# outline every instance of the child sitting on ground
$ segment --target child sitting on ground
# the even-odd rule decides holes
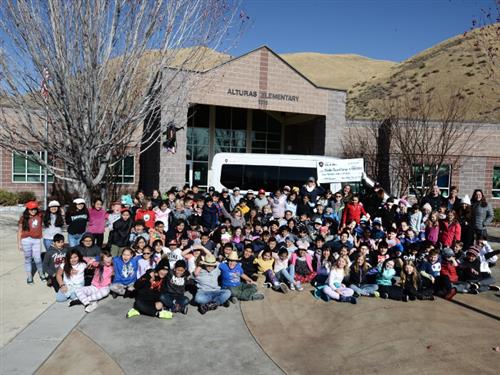
[[[434,300],[432,293],[432,289],[424,288],[420,275],[414,263],[410,261],[411,262],[405,262],[402,269],[400,282],[402,290],[402,300],[406,302],[411,301],[418,299]]]
[[[295,273],[295,269],[294,265],[288,263],[291,257],[286,248],[283,247],[279,249],[277,254],[273,252],[272,255],[274,259],[274,268],[273,270],[277,278],[281,282],[289,283],[288,284],[291,290],[297,290],[301,291],[303,288],[300,282],[294,279]]]
[[[66,254],[68,249],[65,245],[64,241],[64,236],[61,234],[54,234],[53,241],[43,260],[43,270],[47,277],[47,285],[53,287],[56,293],[57,293],[59,289],[59,285],[56,279],[56,275],[57,271],[64,262]]]
[[[174,264],[174,269],[169,271],[163,283],[161,291],[160,300],[163,304],[165,308],[173,313],[179,312],[186,315],[188,310],[189,298],[185,296],[186,286],[189,284],[194,284],[193,280],[189,278],[190,274],[187,270],[187,266],[185,260],[179,260]]]
[[[114,271],[112,257],[110,251],[106,250],[102,250],[100,254],[100,260],[97,266],[90,286],[86,286],[78,289],[75,292],[77,299],[70,302],[70,306],[81,304],[83,304],[87,313],[94,311],[98,305],[96,302],[104,298],[109,294],[110,290],[109,288]]]
[[[258,273],[265,275],[266,281],[266,285],[273,288],[275,290],[280,290],[284,293],[288,293],[289,289],[285,283],[280,283],[273,270],[274,260],[272,256],[272,251],[269,249],[264,249],[254,261],[255,264],[257,265]]]
[[[341,302],[349,302],[353,304],[357,304],[357,300],[354,296],[353,298],[354,290],[346,287],[343,283],[344,278],[348,276],[349,272],[349,269],[345,258],[339,257],[333,266],[331,270],[325,286],[322,291],[327,297]]]
[[[131,297],[134,290],[134,284],[137,279],[138,262],[139,258],[134,256],[133,250],[129,248],[123,248],[121,256],[116,256],[113,258],[114,272],[114,280],[110,287],[110,293],[114,299],[119,295],[126,297]]]
[[[392,259],[388,259],[382,263],[378,265],[378,274],[376,280],[379,289],[378,290],[380,297],[386,299],[388,298],[399,301],[402,299],[402,289],[398,286],[393,284],[393,279],[396,273],[394,269],[394,262]]]
[[[84,286],[84,272],[88,265],[84,261],[82,256],[79,251],[75,249],[72,249],[67,252],[63,265],[62,263],[56,273],[56,279],[59,286],[59,290],[56,294],[56,302],[64,302],[70,299],[72,300],[77,298],[75,293],[77,289]]]
[[[169,264],[167,259],[163,259],[154,270],[150,270],[134,283],[134,289],[137,291],[133,308],[128,311],[127,318],[131,318],[142,314],[163,319],[171,319],[173,314],[169,311],[166,311],[163,304],[160,299],[162,287],[166,276],[169,271]]]
[[[313,268],[312,263],[312,259],[311,255],[307,251],[308,245],[303,242],[299,242],[298,255],[296,251],[296,253],[292,254],[290,264],[294,266],[295,274],[294,279],[301,284],[310,283],[316,277],[316,273]]]
[[[227,289],[231,291],[231,301],[234,303],[236,299],[243,301],[256,300],[260,300],[264,298],[263,294],[257,292],[256,283],[249,277],[245,274],[239,262],[239,258],[236,251],[234,251],[228,255],[225,262],[218,265],[221,272],[221,285],[223,289]]]

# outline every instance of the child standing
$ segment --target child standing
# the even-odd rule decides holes
[[[24,261],[28,284],[33,284],[32,267],[32,261],[34,260],[35,264],[41,280],[42,281],[46,281],[43,271],[43,266],[41,256],[42,223],[42,215],[39,209],[38,202],[34,201],[31,201],[25,204],[25,209],[19,220],[18,225],[17,244],[20,251],[24,253]]]
[[[89,219],[87,228],[87,232],[92,234],[96,240],[96,243],[99,248],[102,248],[103,243],[106,220],[108,214],[103,208],[103,204],[102,199],[98,198],[93,201],[92,206],[89,211]]]
[[[70,307],[79,304],[83,304],[87,313],[94,311],[97,307],[97,301],[103,299],[109,294],[111,281],[114,272],[112,254],[107,250],[102,250],[100,254],[100,260],[95,272],[90,286],[88,286],[76,289],[75,293],[77,298],[70,302]]]
[[[87,209],[85,204],[85,200],[81,198],[73,199],[73,203],[72,205],[66,214],[66,221],[68,234],[69,246],[73,247],[78,245],[80,241],[82,236],[86,231],[87,224],[89,219],[89,213]]]

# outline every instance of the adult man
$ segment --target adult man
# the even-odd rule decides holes
[[[440,188],[436,185],[435,184],[432,188],[430,193],[423,198],[421,202],[421,206],[422,206],[428,202],[431,206],[433,211],[437,211],[441,206],[447,206],[447,202],[446,201],[441,195]]]
[[[303,196],[309,195],[310,197],[311,202],[316,202],[317,198],[319,195],[323,195],[325,192],[324,188],[316,184],[316,182],[315,178],[311,176],[310,178],[309,176],[307,183],[301,187],[300,191],[300,195]]]

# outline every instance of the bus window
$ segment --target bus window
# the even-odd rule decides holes
[[[263,188],[268,191],[272,191],[276,190],[279,186],[278,180],[279,172],[279,167],[275,166],[268,166],[248,165],[244,165],[244,173],[243,184],[240,185],[241,189],[246,190],[250,189],[257,190]]]
[[[242,185],[243,169],[243,165],[232,165],[228,164],[226,165],[222,165],[221,172],[220,183],[227,188],[239,187],[244,189]]]
[[[282,189],[285,185],[286,186],[294,187],[292,186],[300,187],[306,183],[309,177],[317,178],[317,172],[316,168],[298,167],[280,167],[279,178],[279,185]]]

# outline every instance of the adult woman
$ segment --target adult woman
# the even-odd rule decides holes
[[[487,202],[483,192],[479,189],[476,189],[473,194],[471,201],[472,217],[472,226],[476,240],[480,237],[487,238],[487,233],[486,226],[492,222],[493,218],[493,211],[491,205]]]
[[[455,185],[450,188],[450,193],[446,201],[448,210],[452,210],[457,211],[459,208],[461,204],[461,200],[458,196],[458,189]]]
[[[26,203],[24,211],[18,222],[18,229],[17,242],[19,250],[24,253],[26,275],[27,275],[27,284],[33,284],[32,269],[32,261],[34,260],[37,270],[42,281],[46,280],[43,272],[43,268],[41,256],[42,221],[42,213],[39,211],[38,202],[32,201]]]
[[[85,204],[85,200],[81,198],[74,199],[72,205],[66,214],[66,222],[68,226],[67,230],[68,232],[68,239],[70,247],[78,246],[82,236],[86,231],[87,224],[89,219],[89,214]]]
[[[43,243],[45,247],[47,252],[51,246],[53,241],[54,235],[58,234],[62,234],[62,228],[64,224],[63,212],[58,201],[54,200],[49,202],[48,206],[48,210],[44,211],[43,222]]]

